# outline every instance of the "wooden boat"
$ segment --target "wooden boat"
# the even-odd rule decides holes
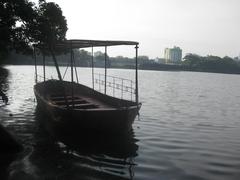
[[[107,83],[106,80],[106,65],[105,68],[105,93],[98,92],[98,91],[73,81],[74,62],[73,64],[73,55],[71,55],[71,82],[65,81],[63,80],[59,70],[56,58],[53,56],[53,57],[58,74],[60,80],[45,80],[45,68],[44,71],[44,82],[37,82],[34,87],[34,91],[37,101],[39,107],[51,117],[47,123],[59,132],[69,133],[81,131],[98,131],[108,133],[122,133],[130,131],[132,127],[132,124],[138,113],[141,105],[138,101],[138,92],[137,88],[138,86],[136,83],[135,96],[136,94],[135,101],[133,101],[117,98],[106,94]],[[104,45],[104,46],[119,45],[136,45],[139,44],[135,42],[115,41],[107,41],[73,40],[69,40],[62,44],[61,47],[70,45],[77,48],[83,47],[90,47]],[[36,73],[36,82],[37,80],[37,71]],[[137,74],[137,66],[136,68],[136,76]],[[137,55],[136,60],[137,62]]]

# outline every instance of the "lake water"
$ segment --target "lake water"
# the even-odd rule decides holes
[[[90,179],[99,180],[112,179],[161,180],[239,180],[240,174],[240,75],[234,75],[209,73],[185,72],[139,71],[139,86],[140,100],[143,104],[139,115],[133,125],[133,133],[124,138],[117,138],[112,142],[97,138],[97,142],[92,139],[86,143],[78,142],[76,149],[55,140],[51,139],[39,122],[42,117],[37,110],[33,92],[34,78],[34,66],[6,66],[10,73],[3,88],[8,89],[9,105],[0,104],[0,122],[17,137],[24,146],[24,151],[9,165],[6,179]],[[83,84],[91,85],[91,69],[85,68],[78,68],[79,79]],[[134,78],[134,70],[117,70],[109,69],[109,74],[130,78]],[[47,74],[54,77],[54,67],[48,67]],[[101,72],[101,69],[96,69],[95,72]]]

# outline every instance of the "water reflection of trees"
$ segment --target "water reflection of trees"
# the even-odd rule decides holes
[[[40,166],[49,166],[49,163],[60,164],[61,167],[67,167],[57,175],[61,179],[71,179],[84,177],[102,179],[133,179],[135,163],[134,160],[137,155],[138,146],[135,142],[139,141],[134,137],[134,132],[122,135],[112,135],[100,133],[86,132],[79,132],[77,136],[62,136],[52,132],[48,125],[48,131],[46,131],[45,121],[48,121],[48,117],[36,108],[36,121],[39,125],[39,130],[36,134],[37,143],[33,154],[31,158],[33,161],[37,161]],[[46,174],[53,174],[49,171],[53,172],[57,170],[50,170],[53,166],[48,167],[49,172],[43,172]],[[41,158],[44,153],[45,157],[47,152],[47,159],[43,159]],[[52,141],[52,145],[49,145],[49,141]]]
[[[3,126],[5,117],[8,116],[6,110],[6,104],[4,104],[8,102],[6,100],[7,96],[7,92],[9,88],[8,77],[9,73],[7,69],[0,67],[0,141],[1,145],[0,154],[0,179],[3,180],[8,178],[8,168],[11,163],[17,158],[18,154],[22,151],[22,147],[12,134],[7,130],[9,129],[4,127],[6,126]],[[6,102],[4,102],[2,101],[6,101]]]
[[[8,84],[8,79],[7,79],[9,72],[8,74],[8,70],[0,67],[0,99],[1,103],[0,101],[0,106],[4,105],[2,103],[4,102],[1,100],[4,100],[4,97],[7,93],[9,87]]]

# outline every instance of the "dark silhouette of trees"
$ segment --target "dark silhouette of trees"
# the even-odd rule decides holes
[[[144,64],[149,62],[149,57],[147,56],[138,56],[138,60],[139,64]]]
[[[42,1],[41,1],[38,8],[36,10],[36,17],[28,24],[28,28],[29,36],[34,43],[41,43],[46,45],[46,44],[51,46],[60,41],[66,40],[65,39],[65,37],[67,29],[67,23],[65,17],[63,16],[61,8],[56,4],[52,2],[46,3],[48,2]]]
[[[228,73],[240,73],[240,67],[239,63],[238,63],[231,58],[226,56],[227,57],[221,58],[217,56],[213,56],[211,55],[204,57],[194,54],[189,54],[184,57],[184,62],[183,60],[182,65],[186,68],[190,70],[197,71],[215,72]]]
[[[26,29],[26,25],[34,16],[34,7],[33,9],[34,4],[33,3],[26,0],[1,0],[0,5],[0,59],[2,59],[6,57],[9,51],[13,48],[17,50],[22,49],[28,47],[28,40],[24,37],[26,37],[25,30]]]
[[[6,57],[10,51],[15,50],[18,52],[27,53],[31,50],[31,45],[34,43],[42,43],[52,45],[57,42],[65,39],[67,29],[67,25],[65,17],[62,14],[61,8],[56,4],[52,2],[49,3],[44,0],[39,0],[39,6],[37,6],[33,3],[28,0],[1,0],[0,5],[0,61]]]
[[[201,56],[194,54],[187,54],[184,58],[184,62],[183,60],[182,65],[187,66],[191,68],[195,68],[199,66],[200,66],[201,62],[202,64],[203,58]]]
[[[92,58],[91,53],[85,50],[81,49],[82,50],[75,50],[74,52],[76,61],[76,65],[78,66],[87,67],[91,66],[91,62]]]
[[[105,53],[101,52],[102,51],[98,51],[94,53],[94,60],[95,66],[100,67],[104,67],[105,65]],[[107,54],[106,63],[107,67],[110,67],[111,65],[109,56]]]

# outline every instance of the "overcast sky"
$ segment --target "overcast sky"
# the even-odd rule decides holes
[[[178,46],[183,49],[183,54],[188,53],[195,53],[201,55],[214,55],[223,56],[227,55],[232,57],[240,55],[240,0],[48,0],[48,2],[53,1],[60,5],[67,20],[68,26],[67,38],[91,39],[106,40],[132,40],[140,42],[140,55],[147,55],[152,58],[159,57],[163,57],[164,48],[169,47]]]

